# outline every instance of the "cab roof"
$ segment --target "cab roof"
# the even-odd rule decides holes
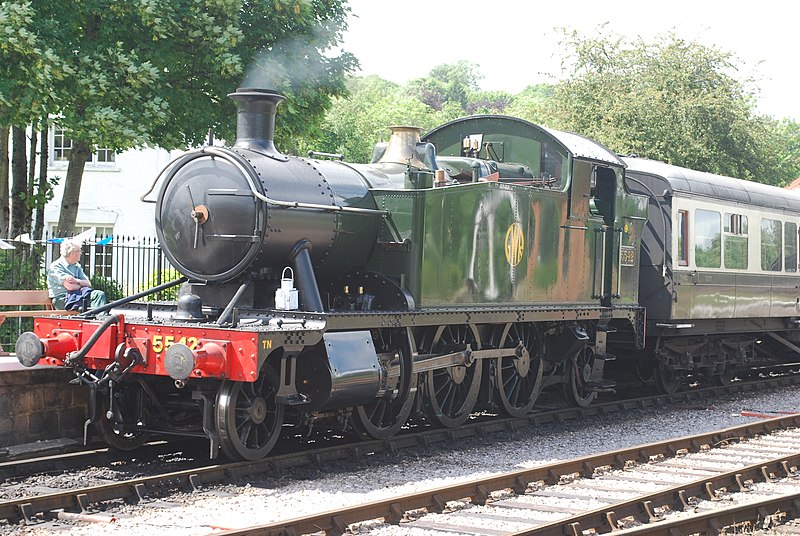
[[[559,147],[571,157],[601,162],[624,167],[624,162],[613,152],[604,146],[586,137],[574,133],[564,132],[540,126],[522,119],[503,115],[484,114],[465,117],[444,124],[423,135],[422,140],[431,142],[438,147],[460,147],[461,139],[465,133],[475,133],[479,132],[522,137],[540,141],[548,141]]]

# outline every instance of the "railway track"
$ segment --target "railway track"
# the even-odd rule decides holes
[[[365,452],[396,452],[402,449],[427,446],[448,440],[516,431],[527,427],[566,422],[582,417],[605,416],[632,410],[643,410],[695,403],[725,395],[745,394],[800,385],[800,374],[790,374],[770,378],[738,382],[723,386],[695,388],[670,395],[656,395],[599,402],[586,407],[560,407],[553,409],[540,409],[522,418],[499,418],[493,415],[473,419],[461,429],[445,429],[433,430],[424,426],[385,441],[364,441],[360,439],[327,440],[346,450],[342,458]],[[105,466],[124,464],[134,458],[139,461],[148,461],[180,451],[189,459],[197,459],[197,466],[207,463],[207,447],[191,441],[174,439],[169,441],[155,441],[142,447],[134,453],[119,452],[106,447],[90,446],[84,450],[50,454],[44,456],[11,458],[0,462],[0,482],[28,477],[32,475],[75,470],[92,464]],[[325,460],[336,459],[331,449],[309,449],[301,443],[278,443],[273,452],[283,459],[285,453],[301,450],[295,457],[318,464]],[[303,461],[286,463],[289,468],[303,465]],[[284,464],[277,462],[278,469]]]
[[[224,532],[226,536],[281,536],[292,534],[363,532],[363,524],[374,520],[396,524],[411,531],[499,536],[555,536],[609,533],[627,529],[636,534],[666,534],[717,533],[724,527],[733,525],[766,526],[800,516],[800,471],[800,414],[740,427],[589,456],[527,470],[521,470],[479,480],[265,525]],[[757,486],[766,483],[772,488],[761,492],[764,498],[733,507],[715,508],[700,505],[700,501],[714,502],[757,491]]]
[[[28,496],[0,502],[0,519],[13,524],[20,521],[35,522],[42,514],[61,510],[74,513],[89,511],[97,503],[121,499],[134,502],[180,490],[194,490],[224,483],[254,474],[280,475],[294,468],[309,466],[321,466],[329,462],[357,458],[380,452],[396,452],[406,449],[435,446],[457,442],[462,439],[482,437],[497,433],[517,430],[527,426],[561,422],[583,416],[606,415],[632,410],[689,404],[726,393],[746,393],[767,388],[779,388],[796,385],[798,380],[792,377],[780,377],[755,384],[742,382],[722,388],[695,389],[669,396],[658,396],[593,405],[586,408],[572,408],[537,413],[521,419],[499,419],[477,420],[464,428],[426,430],[401,436],[385,441],[360,442],[274,456],[258,462],[247,462],[199,467],[102,485],[34,496]],[[21,465],[8,462],[0,467],[9,474],[22,472]],[[31,464],[41,470],[52,462],[44,460],[26,460],[24,464]],[[73,464],[80,465],[80,457],[73,457]]]

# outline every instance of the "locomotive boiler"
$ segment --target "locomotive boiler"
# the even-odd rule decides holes
[[[132,450],[153,433],[207,437],[214,457],[219,447],[232,458],[256,459],[265,456],[284,432],[297,428],[350,429],[367,438],[385,438],[397,433],[411,418],[446,427],[461,426],[477,408],[515,416],[527,414],[543,389],[561,389],[572,403],[584,406],[614,386],[604,373],[610,333],[637,349],[644,345],[644,310],[638,303],[639,249],[648,198],[630,193],[624,183],[625,163],[611,151],[582,136],[546,129],[517,118],[489,115],[468,117],[447,123],[422,136],[418,128],[393,126],[388,144],[378,144],[371,164],[355,164],[312,155],[306,158],[281,154],[273,141],[277,107],[284,97],[272,91],[248,88],[230,94],[238,106],[237,139],[231,147],[209,146],[180,156],[162,173],[155,211],[157,234],[167,258],[185,277],[177,303],[138,303],[132,297],[71,318],[37,318],[34,331],[20,337],[16,350],[21,363],[71,367],[92,392],[89,421],[113,447]]]

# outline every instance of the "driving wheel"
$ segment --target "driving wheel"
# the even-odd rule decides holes
[[[521,417],[525,415],[532,409],[541,390],[543,371],[541,339],[535,327],[530,324],[512,324],[499,347],[516,349],[516,355],[497,358],[493,364],[493,376],[495,388],[495,400],[503,414],[513,417]]]
[[[483,367],[480,362],[474,362],[466,366],[451,366],[427,372],[425,376],[425,413],[434,424],[445,427],[457,427],[467,420],[476,403],[481,381]],[[479,349],[478,338],[470,325],[439,326],[432,338],[431,353],[438,354],[446,354],[464,351],[468,345],[474,350]]]
[[[685,384],[686,376],[665,365],[660,364],[656,366],[654,373],[655,384],[659,392],[663,394],[674,394]]]
[[[387,378],[386,384],[383,388],[384,395],[377,398],[367,404],[355,407],[351,419],[354,430],[363,437],[369,439],[386,439],[396,434],[402,428],[412,411],[417,385],[416,375],[412,374],[412,366],[411,354],[405,330],[381,330],[375,338],[375,347],[380,350],[378,356]]]

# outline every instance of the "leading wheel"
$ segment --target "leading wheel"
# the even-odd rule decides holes
[[[493,364],[493,376],[495,388],[495,399],[501,411],[506,415],[513,417],[521,417],[525,415],[532,409],[541,390],[543,371],[541,340],[534,326],[527,324],[513,324],[504,338],[498,346],[504,348],[516,348],[516,355],[498,358]]]
[[[276,372],[266,365],[255,382],[244,382],[224,381],[218,391],[216,402],[216,424],[222,450],[228,457],[236,459],[255,460],[263,458],[272,448],[279,438],[283,422],[284,406],[276,401],[278,377]]]
[[[137,430],[138,422],[135,422],[140,393],[136,387],[113,390],[113,404],[110,404],[109,393],[96,392],[99,414],[98,419],[95,423],[96,429],[103,441],[111,448],[125,452],[137,450],[149,439],[149,433]]]
[[[425,409],[427,417],[435,424],[445,427],[457,427],[467,420],[476,403],[480,387],[483,367],[480,362],[474,362],[467,366],[451,366],[427,372],[425,376]],[[446,354],[464,351],[469,345],[472,350],[478,350],[477,335],[469,325],[440,326],[432,336],[431,353],[438,354]]]
[[[574,358],[567,364],[570,369],[567,375],[567,381],[565,385],[565,392],[568,402],[579,407],[585,407],[591,404],[595,399],[597,395],[596,391],[591,388],[589,384],[594,358],[594,350],[591,346],[586,346],[578,351]]]
[[[382,367],[387,371],[387,381],[384,389],[385,395],[375,399],[367,404],[355,407],[351,419],[354,430],[363,437],[369,439],[385,439],[397,434],[411,414],[416,393],[417,377],[412,372],[411,354],[405,331],[401,330],[382,330],[375,339],[375,348],[380,349],[379,356]]]

